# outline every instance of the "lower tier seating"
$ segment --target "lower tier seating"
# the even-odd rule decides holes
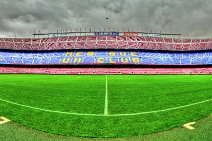
[[[31,68],[13,67],[0,67],[0,74],[212,74],[212,67],[192,68]]]

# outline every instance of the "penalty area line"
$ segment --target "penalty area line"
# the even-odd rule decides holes
[[[171,108],[160,110],[151,111],[147,112],[134,113],[128,114],[115,114],[111,115],[97,114],[91,114],[75,113],[66,112],[56,111],[50,110],[34,107],[21,104],[17,103],[2,99],[0,99],[0,101],[14,105],[21,107],[22,107],[35,110],[40,111],[48,112],[51,113],[64,114],[68,115],[85,116],[109,116],[113,117],[112,116],[116,117],[123,116],[132,116],[143,115],[155,113],[165,112],[168,111],[180,109],[188,107],[193,106],[204,103],[211,101],[212,101],[212,99],[210,99],[203,101],[182,106]]]

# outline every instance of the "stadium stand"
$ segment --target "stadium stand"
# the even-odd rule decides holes
[[[3,74],[47,74],[212,74],[212,69],[211,67],[195,68],[41,68],[43,67],[34,68],[26,67],[28,68],[16,67],[0,67],[0,73]]]
[[[61,52],[9,52],[5,51],[0,53],[1,60],[0,64],[5,64],[28,65],[65,65],[63,64],[72,65],[108,65],[125,64],[148,65],[212,65],[212,52],[167,52],[135,51],[83,51]]]
[[[0,38],[0,73],[5,74],[11,74],[15,73],[26,74],[212,74],[212,39],[191,39],[169,38],[158,37],[138,36],[116,36],[112,35],[102,36],[99,35],[95,36],[65,36],[46,38]]]
[[[154,37],[126,36],[64,36],[62,37],[40,38],[30,38],[26,39],[16,38],[1,38],[0,41],[0,48],[2,49],[19,50],[53,50],[76,49],[133,49],[154,50],[162,50],[167,51],[165,50],[174,51],[186,51],[207,50],[211,50],[212,48],[212,39],[176,39],[170,38]]]

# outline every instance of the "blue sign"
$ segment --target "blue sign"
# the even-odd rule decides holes
[[[119,36],[119,32],[95,32],[94,34],[97,36]]]

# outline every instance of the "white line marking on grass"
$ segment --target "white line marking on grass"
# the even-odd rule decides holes
[[[195,128],[190,125],[192,125],[196,123],[197,122],[192,122],[190,123],[184,124],[183,126],[188,129],[190,130],[194,130]]]
[[[194,103],[187,105],[177,107],[171,108],[160,110],[151,111],[147,112],[136,113],[128,114],[116,114],[110,116],[129,116],[142,115],[154,113],[156,113],[168,111],[179,109],[180,109],[192,106],[207,102],[212,100],[212,99],[208,99],[208,100],[203,101],[195,103]]]
[[[104,114],[106,116],[108,116],[108,87],[107,78],[107,74],[106,76],[106,88],[105,97],[105,101]]]
[[[47,112],[61,114],[71,115],[84,116],[106,116],[103,114],[91,114],[75,113],[66,112],[56,111],[50,110],[39,108],[34,107],[20,104],[13,102],[1,99],[0,100],[0,101],[8,103],[13,105],[17,105],[18,106],[27,108],[35,110]],[[108,116],[112,116],[110,117],[115,116],[115,117],[122,116],[129,116],[144,115],[154,113],[158,113],[168,111],[179,109],[180,109],[196,105],[203,103],[205,103],[211,101],[212,101],[212,99],[208,99],[208,100],[203,101],[195,103],[194,103],[187,105],[171,108],[160,110],[145,112],[136,113],[128,114],[120,114],[106,115]]]
[[[1,101],[2,101],[10,104],[20,106],[18,107],[23,107],[35,110],[47,112],[54,113],[62,114],[71,115],[86,116],[105,116],[102,114],[85,114],[81,113],[83,114],[79,113],[74,113],[66,112],[56,111],[45,109],[34,107],[21,104],[5,100],[1,99],[0,100]]]
[[[0,125],[1,125],[10,121],[10,120],[4,117],[0,116]]]

